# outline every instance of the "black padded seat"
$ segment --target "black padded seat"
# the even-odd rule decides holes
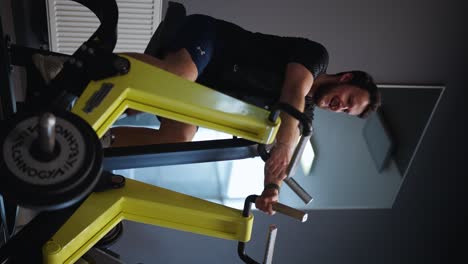
[[[146,54],[148,54],[160,59],[164,57],[163,51],[176,35],[178,30],[182,24],[186,16],[186,9],[182,4],[170,1],[164,18],[159,25],[152,37],[144,52]]]

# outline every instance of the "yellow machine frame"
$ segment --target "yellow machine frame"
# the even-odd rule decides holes
[[[126,75],[91,82],[73,107],[72,112],[84,119],[94,128],[100,138],[127,108],[131,108],[171,119],[220,131],[256,142],[267,144],[272,143],[280,124],[280,118],[275,124],[268,120],[269,111],[244,102],[209,88],[181,78],[173,74],[131,57],[121,55],[130,61],[130,71]]]
[[[122,220],[127,220],[181,230],[218,238],[234,240],[245,242],[250,240],[253,221],[253,216],[243,217],[241,211],[193,197],[133,180],[127,179],[126,185],[122,188],[91,194],[87,199],[48,242],[44,245],[43,250],[44,263],[74,263],[89,250],[108,232]]]
[[[129,74],[91,82],[75,104],[72,111],[88,122],[101,137],[127,108],[143,111],[179,121],[217,130],[260,143],[272,143],[280,124],[280,118],[275,124],[268,120],[269,112],[198,84],[189,81],[128,56],[123,56],[131,62]],[[51,239],[43,247],[44,263],[74,263],[116,225],[124,219],[186,231],[209,236],[246,242],[250,240],[254,216],[242,217],[242,211],[150,185],[128,179],[124,188],[98,193],[92,193]]]

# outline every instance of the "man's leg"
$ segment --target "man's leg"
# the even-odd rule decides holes
[[[167,143],[191,141],[193,138],[197,130],[196,126],[164,118],[161,118],[161,125],[159,130],[137,127],[116,127],[111,129],[111,132],[114,138],[113,147]],[[198,70],[186,48],[178,51],[167,54],[163,61],[149,55],[136,53],[129,53],[125,54],[180,76],[181,77],[193,81],[195,81],[198,75]]]
[[[161,121],[161,126],[159,130],[149,128],[137,127],[116,127],[111,129],[114,139],[112,146],[113,147],[158,144],[166,143],[183,142],[191,141],[197,130],[196,126],[183,123],[168,119],[162,118]]]
[[[185,20],[184,24],[178,32],[176,37],[169,46],[165,48],[165,57],[161,60],[149,55],[132,53],[127,54],[138,59],[184,78],[191,81],[195,81],[211,61],[216,45],[216,21],[211,17],[200,15],[189,15]],[[135,145],[190,141],[193,137],[197,130],[196,126],[185,124],[165,118],[161,120],[161,126],[159,130],[155,130],[144,128],[116,128],[112,130],[115,136],[113,146]]]

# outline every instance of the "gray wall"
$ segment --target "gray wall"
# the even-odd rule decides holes
[[[281,1],[277,0],[247,1],[182,1],[190,13],[203,13],[234,22],[250,30],[283,35],[297,35],[307,37],[323,43],[331,54],[329,72],[358,68],[371,72],[378,83],[427,84],[447,84],[446,91],[398,196],[393,209],[385,210],[311,210],[307,224],[299,224],[277,216],[271,218],[258,213],[255,223],[253,243],[248,245],[248,252],[260,259],[263,250],[264,232],[268,223],[277,223],[280,227],[274,263],[448,263],[447,257],[457,255],[456,235],[461,227],[459,197],[462,184],[461,174],[465,171],[461,168],[464,131],[461,111],[464,107],[466,83],[462,74],[466,74],[466,30],[464,18],[467,7],[462,1],[444,1],[404,0],[382,1],[367,0],[359,1],[332,0],[328,1]],[[232,243],[140,225],[127,224],[129,231],[115,247],[131,263],[238,263]]]
[[[316,154],[310,175],[305,175],[299,170],[293,178],[315,198],[307,207],[289,188],[283,188],[280,198],[281,202],[297,208],[317,209],[380,208],[391,208],[403,179],[393,159],[381,173],[377,170],[369,151],[363,135],[363,130],[366,120],[316,109],[313,125],[314,129],[313,146]]]
[[[444,89],[440,88],[423,89],[418,87],[415,88],[381,88],[383,101],[380,109],[395,145],[391,159],[380,173],[374,162],[363,134],[364,128],[370,119],[361,119],[317,109],[313,123],[314,133],[312,140],[316,155],[310,175],[305,176],[300,169],[294,177],[314,198],[313,202],[305,206],[303,202],[288,188],[283,188],[281,195],[281,201],[296,208],[319,209],[352,209],[361,208],[372,209],[392,208],[395,199],[401,186],[404,182],[407,169],[415,152],[417,152],[418,143],[424,135],[424,130],[430,119],[432,112],[437,110],[436,104]],[[371,140],[376,140],[373,135]],[[384,143],[381,141],[374,144]],[[413,107],[418,104],[418,108]]]

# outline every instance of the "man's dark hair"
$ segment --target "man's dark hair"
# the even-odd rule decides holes
[[[340,72],[335,75],[342,75],[350,72],[353,76],[351,80],[346,83],[353,85],[365,90],[369,93],[369,103],[363,111],[358,117],[363,118],[367,117],[372,111],[376,111],[381,104],[381,96],[376,84],[375,84],[373,79],[368,73],[361,71],[349,71],[345,72]]]

